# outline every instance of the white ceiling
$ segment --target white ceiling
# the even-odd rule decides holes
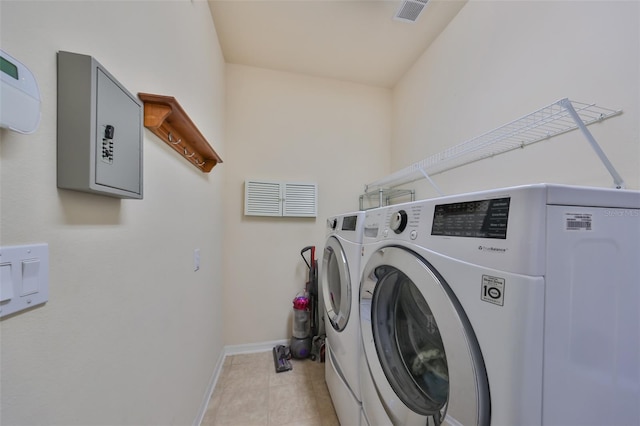
[[[208,0],[226,63],[238,64],[337,79],[390,88],[397,82],[461,9],[468,0],[430,0],[416,22],[410,23],[393,19],[400,5],[401,0]]]

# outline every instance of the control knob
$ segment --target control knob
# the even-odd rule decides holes
[[[331,218],[333,219],[328,219],[327,222],[328,225],[331,230],[335,230],[337,226],[337,219],[335,218]]]
[[[400,211],[393,213],[391,219],[390,223],[390,227],[397,235],[403,232],[407,225],[408,219],[406,211],[402,210],[398,210]]]

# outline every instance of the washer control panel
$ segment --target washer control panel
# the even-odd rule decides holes
[[[531,275],[539,275],[544,267],[544,239],[540,237],[546,230],[547,185],[532,185],[520,187],[505,188],[468,194],[455,195],[382,207],[365,212],[363,243],[412,244],[443,255],[493,268]]]
[[[460,202],[435,205],[431,231],[431,235],[458,237],[469,237],[503,239],[507,239],[507,226],[509,214],[510,197],[483,200]]]

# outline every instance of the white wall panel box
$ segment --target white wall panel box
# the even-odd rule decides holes
[[[254,216],[307,217],[317,217],[317,184],[313,183],[267,181],[263,180],[245,180],[245,197],[244,214]]]
[[[0,126],[19,133],[28,134],[35,132],[39,125],[41,117],[41,101],[39,88],[34,75],[25,65],[4,51],[0,49]]]
[[[143,199],[143,147],[143,114],[142,103],[128,91],[92,56],[60,51],[58,55],[57,150],[57,187],[119,198]]]
[[[36,244],[32,245],[12,246],[0,247],[0,318],[43,304],[48,301],[49,293],[49,259],[48,244]]]

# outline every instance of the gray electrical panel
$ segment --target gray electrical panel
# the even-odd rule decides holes
[[[143,110],[142,103],[122,86],[100,63],[90,56],[60,51],[58,55],[57,132],[57,187],[113,197],[143,199],[143,176],[142,172]]]

